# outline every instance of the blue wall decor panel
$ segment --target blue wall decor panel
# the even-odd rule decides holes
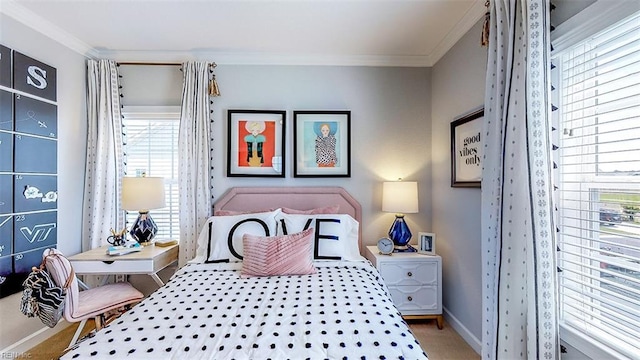
[[[15,255],[14,258],[14,271],[18,276],[22,276],[24,279],[30,272],[32,267],[39,266],[42,262],[42,255],[45,249],[43,248],[41,249],[37,249],[23,253]]]
[[[8,87],[11,87],[11,82],[12,84],[11,77],[12,72],[11,69],[11,49],[0,44],[0,85]]]
[[[0,91],[0,298],[22,291],[22,283],[29,273],[32,267],[40,264],[43,251],[47,248],[57,247],[57,150],[58,122],[56,96],[57,76],[55,68],[0,44],[0,85],[5,86]]]
[[[13,215],[0,215],[0,257],[4,257],[13,253]]]
[[[15,96],[15,131],[18,132],[42,136],[52,138],[57,138],[57,106],[46,102],[17,94]]]
[[[55,247],[57,240],[57,211],[50,211],[52,212],[33,213],[22,215],[14,215],[14,253],[19,253],[36,249],[44,249],[48,247]]]
[[[0,130],[13,130],[13,94],[4,90],[0,90]]]
[[[56,101],[57,94],[56,83],[56,69],[50,66],[14,50],[13,53],[13,88],[52,101]]]
[[[57,170],[57,141],[50,139],[30,136],[26,135],[16,134],[14,138],[14,150],[15,154],[14,161],[14,172],[19,173],[35,173],[56,174]]]
[[[8,132],[0,131],[0,172],[13,172],[13,134]]]
[[[13,212],[13,198],[14,194],[13,189],[13,175],[3,174],[0,177],[0,214],[9,214]]]
[[[14,184],[14,212],[18,213],[31,211],[52,210],[57,208],[57,176],[25,175],[15,175]]]
[[[9,256],[0,257],[0,298],[10,295],[17,292],[21,290],[21,282],[25,279],[21,279],[13,272],[13,256],[9,255]]]

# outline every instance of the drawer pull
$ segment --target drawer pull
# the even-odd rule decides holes
[[[101,261],[104,263],[109,265],[113,263],[115,261]]]
[[[412,272],[408,272],[407,274],[409,277],[413,276]]]
[[[412,301],[414,299],[410,296],[408,296],[407,299],[408,301]]]

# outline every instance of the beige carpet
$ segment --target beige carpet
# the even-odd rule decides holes
[[[452,360],[466,360],[481,359],[480,355],[475,352],[456,331],[445,322],[442,330],[438,329],[434,320],[429,321],[413,321],[409,322],[410,328],[431,360],[451,359]]]
[[[71,340],[79,324],[80,323],[73,323],[63,330],[62,330],[38,345],[26,352],[25,358],[41,360],[57,360],[61,356]],[[88,333],[96,327],[92,319],[87,321],[87,322],[80,337],[81,338],[88,334]]]
[[[428,355],[430,360],[452,359],[453,360],[467,360],[480,359],[479,355],[445,322],[442,331],[437,328],[435,321],[416,321],[408,322],[414,334]],[[24,356],[26,356],[30,359],[43,360],[57,360],[61,355],[71,339],[76,329],[78,324],[73,324],[27,352]],[[93,324],[90,320],[85,327],[83,336],[93,328]]]

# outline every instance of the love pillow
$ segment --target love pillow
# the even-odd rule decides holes
[[[358,242],[359,224],[354,218],[346,214],[328,214],[306,215],[298,215],[281,213],[277,218],[279,229],[278,234],[286,235],[296,233],[310,228],[314,228],[313,238],[314,242],[313,251],[313,256],[315,260],[337,260],[360,261],[363,259],[359,252]]]
[[[279,209],[275,211],[231,216],[213,216],[208,219],[199,236],[196,256],[193,262],[198,263],[235,262],[242,261],[243,245],[242,237],[245,234],[260,236],[274,236],[276,233],[276,218],[280,213]]]

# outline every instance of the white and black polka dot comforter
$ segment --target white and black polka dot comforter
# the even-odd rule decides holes
[[[240,278],[240,264],[191,264],[180,269],[168,283],[93,337],[81,342],[77,348],[67,353],[62,359],[294,359],[427,359],[426,355],[391,301],[376,269],[368,262],[336,262],[316,262],[317,273],[313,275]]]

